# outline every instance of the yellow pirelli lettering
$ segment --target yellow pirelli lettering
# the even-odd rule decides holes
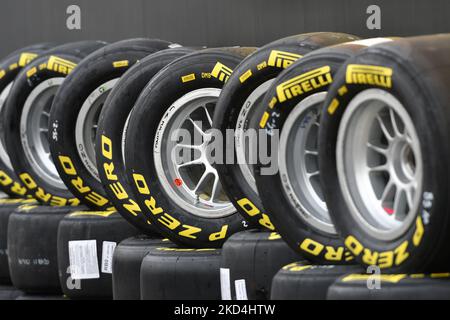
[[[112,142],[110,138],[104,135],[102,135],[101,138],[102,151],[102,155],[106,158],[110,160],[112,160],[113,155],[112,152]]]
[[[392,88],[392,79],[393,71],[391,68],[379,66],[367,65],[351,64],[347,66],[346,75],[346,84],[353,84],[372,85],[381,87],[386,88]]]
[[[104,206],[105,205],[109,202],[109,200],[97,193],[93,191],[91,192],[85,196],[85,199],[100,207]]]
[[[243,198],[237,201],[237,202],[240,207],[245,211],[247,215],[252,216],[254,216],[260,214],[260,210],[247,198]]]
[[[335,248],[330,246],[326,246],[326,252],[324,256],[326,260],[331,261],[339,261],[343,260],[345,251],[343,247],[341,247]]]
[[[139,193],[145,195],[149,195],[150,193],[148,186],[144,177],[142,174],[133,174],[133,179],[137,188]]]
[[[109,186],[115,197],[119,200],[123,200],[128,198],[128,195],[122,184],[120,182],[116,182],[109,185]]]
[[[252,72],[250,69],[248,70],[239,77],[240,82],[243,83],[252,76]]]
[[[58,158],[63,169],[66,174],[71,175],[76,175],[77,173],[72,161],[68,156],[61,156],[61,154]]]
[[[345,245],[348,249],[354,256],[358,256],[359,255],[363,252],[364,248],[363,245],[353,236],[351,235],[347,237],[344,242]]]
[[[67,205],[67,199],[61,197],[55,196],[53,196],[50,200],[50,205],[55,206],[63,206]]]
[[[383,275],[363,274],[352,274],[345,276],[342,280],[342,282],[354,282],[365,281],[376,278],[380,279],[381,281],[393,283],[397,283],[406,278],[407,278],[407,274],[391,274],[387,275],[387,274]]]
[[[293,272],[300,272],[305,270],[313,268],[312,267],[312,265],[301,265],[297,263],[293,263],[288,265],[287,265],[282,268],[284,270],[290,271]]]
[[[77,64],[71,61],[55,56],[50,56],[50,57],[47,62],[47,69],[56,72],[67,75],[75,68]]]
[[[192,81],[196,79],[195,73],[190,73],[192,74],[185,75],[181,77],[182,82],[184,83]]]
[[[25,52],[21,54],[18,61],[18,65],[21,67],[23,67],[30,63],[33,60],[39,55],[35,53],[29,53]]]
[[[422,238],[424,234],[424,228],[422,220],[423,219],[419,216],[416,220],[416,230],[413,237],[413,242],[414,246],[418,247],[420,245]]]
[[[194,239],[198,238],[193,234],[195,234],[200,232],[203,230],[200,228],[188,225],[182,225],[182,226],[185,230],[179,232],[179,235],[189,238]]]
[[[313,70],[295,77],[278,85],[276,89],[278,100],[279,102],[283,102],[287,100],[311,91],[317,89],[321,88],[328,85],[332,83],[333,79],[332,80],[331,69],[328,65],[320,68]]]
[[[37,73],[37,69],[38,68],[34,67],[30,69],[26,72],[26,76],[29,78],[33,76],[33,75]]]
[[[260,124],[259,123],[260,127],[261,128],[265,128],[266,125],[270,115],[268,112],[264,112],[263,116],[261,117]]]
[[[6,71],[2,69],[0,71],[0,79],[1,79],[6,75]]]
[[[165,213],[158,218],[158,222],[159,222],[171,230],[173,230],[177,228],[177,227],[181,225],[181,222],[172,216],[166,213]]]
[[[281,68],[286,68],[294,62],[299,59],[302,58],[302,55],[297,54],[289,52],[282,51],[276,50],[272,50],[269,56],[267,63],[268,66],[276,67]]]
[[[73,217],[80,216],[92,216],[105,217],[105,218],[110,216],[116,212],[117,211],[78,211],[70,214],[69,216]]]
[[[450,273],[431,273],[430,276],[432,278],[446,278],[450,277]]]
[[[133,200],[132,199],[128,199],[129,203],[124,203],[123,206],[128,212],[134,216],[137,216],[142,212],[138,204]]]
[[[279,233],[275,232],[271,232],[269,235],[268,240],[277,240],[281,239],[281,235]]]
[[[27,173],[23,173],[19,175],[19,177],[24,184],[28,189],[34,189],[38,186],[37,185],[32,177]]]
[[[328,113],[331,115],[333,115],[336,110],[339,106],[339,102],[335,97],[331,102],[327,109]]]
[[[148,200],[145,200],[145,204],[149,210],[150,210],[153,215],[158,215],[164,212],[163,208],[157,206],[156,200],[155,198],[151,196]]]
[[[301,243],[300,248],[300,249],[312,255],[317,256],[321,253],[324,248],[324,245],[319,243],[318,242],[308,238],[307,238]]]
[[[113,62],[113,67],[116,68],[128,67],[129,65],[129,60],[120,60],[122,61],[117,61]]]
[[[271,221],[268,215],[262,212],[261,217],[258,221],[259,224],[270,230],[275,230],[275,227]]]
[[[2,170],[0,170],[0,184],[3,186],[11,185],[10,184],[14,182],[13,181],[11,177]]]
[[[213,69],[211,73],[212,76],[218,79],[223,82],[227,82],[227,81],[231,75],[233,70],[230,68],[219,62],[217,62]]]
[[[14,70],[18,68],[18,66],[19,68],[18,63],[14,63],[9,66],[9,70]]]
[[[210,242],[220,240],[225,238],[227,233],[228,227],[228,225],[224,225],[219,232],[210,234],[209,239]]]

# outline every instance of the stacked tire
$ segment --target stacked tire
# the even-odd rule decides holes
[[[64,44],[39,44],[16,51],[0,62],[0,189],[8,195],[0,200],[0,297],[27,299],[140,299],[222,299],[226,300],[333,299],[450,299],[448,277],[450,254],[445,246],[450,240],[449,205],[447,198],[450,126],[448,85],[450,81],[450,35],[436,35],[407,38],[383,38],[363,39],[343,33],[317,32],[286,37],[260,47],[193,48],[157,39],[129,39],[110,44],[100,41],[86,41]]]

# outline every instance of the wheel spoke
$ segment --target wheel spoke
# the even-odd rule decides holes
[[[305,155],[319,156],[318,155],[318,151],[310,150],[306,150],[304,151]]]
[[[391,122],[394,132],[395,135],[400,137],[404,135],[400,132],[400,130],[398,126],[397,119],[395,115],[395,113],[393,109],[389,108],[389,113],[391,121]]]
[[[177,169],[194,165],[198,165],[203,163],[201,159],[200,158],[198,159],[189,161],[181,163],[182,164],[177,164]]]
[[[195,193],[197,193],[199,189],[206,179],[210,173],[206,170],[205,170],[198,182],[193,191]]]
[[[204,111],[205,111],[208,122],[211,127],[213,122],[212,119],[212,118],[206,106],[203,106]]]
[[[411,185],[405,192],[406,192],[406,198],[408,206],[408,208],[410,211],[413,207],[414,189]]]
[[[393,183],[390,179],[384,189],[380,199],[381,203],[382,207],[383,206],[386,199],[393,189],[394,188],[396,187],[394,183]]]
[[[175,148],[179,148],[194,149],[200,149],[200,146],[196,145],[179,144],[178,144],[177,145],[176,143]]]
[[[320,173],[320,171],[313,171],[315,172],[307,173],[308,180],[309,179],[310,179],[315,176],[318,176]]]
[[[214,179],[212,191],[210,201],[211,202],[213,203],[216,198],[218,194],[220,182],[218,174],[214,174]]]
[[[404,218],[405,215],[402,209],[402,204],[404,207],[404,203],[402,203],[403,193],[405,192],[404,189],[397,188],[395,195],[393,209],[393,215],[396,220],[400,220]]]
[[[372,167],[368,167],[368,171],[371,172],[381,172],[386,171],[386,172],[388,171],[388,167],[385,164],[381,165]]]
[[[383,154],[381,155],[385,155],[387,151],[387,149],[377,146],[369,142],[367,143],[367,147],[378,153]]]
[[[192,119],[193,118],[188,118],[188,119],[192,124],[197,131],[203,136],[205,135],[205,133],[202,129],[197,123],[197,122]]]
[[[381,129],[384,135],[387,140],[392,140],[393,138],[389,132],[389,131],[384,123],[384,122],[380,115],[378,113],[376,117],[376,118]]]

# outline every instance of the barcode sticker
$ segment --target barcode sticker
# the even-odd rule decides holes
[[[239,279],[241,280],[236,280],[235,283],[236,299],[239,300],[248,300],[247,294],[246,285],[245,279]]]
[[[69,241],[68,245],[69,249],[69,258],[70,266],[71,278],[75,280],[90,279],[96,279],[100,277],[99,270],[97,254],[97,240],[81,240],[79,241]]]
[[[226,268],[220,268],[220,278],[221,290],[221,294],[222,300],[231,300],[231,296],[230,279],[230,269]]]
[[[114,242],[104,241],[102,247],[102,259],[101,272],[103,273],[107,273],[112,274],[112,263],[114,251],[118,243]]]

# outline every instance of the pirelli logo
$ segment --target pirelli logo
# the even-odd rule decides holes
[[[33,53],[29,53],[25,52],[20,55],[18,63],[19,66],[22,67],[26,66],[28,64],[38,56],[38,54]]]
[[[328,85],[332,83],[333,79],[332,80],[331,69],[328,65],[323,67],[319,68],[300,75],[278,85],[276,89],[278,101],[283,102],[297,96],[301,95],[305,93]]]
[[[48,61],[47,64],[47,69],[50,70],[63,74],[67,75],[75,68],[77,64],[68,60],[63,59],[56,56],[51,56]]]
[[[273,50],[271,52],[267,63],[269,66],[281,68],[286,68],[290,65],[297,60],[303,56],[301,55],[283,51]]]
[[[0,71],[0,79],[1,79],[6,75],[6,71],[2,69]]]
[[[232,69],[219,62],[217,62],[211,73],[212,76],[216,78],[225,83],[228,80],[232,73]]]
[[[113,67],[116,68],[128,67],[129,65],[129,60],[120,60],[122,61],[117,61],[113,62]]]
[[[371,85],[386,88],[392,88],[392,80],[393,70],[390,68],[378,66],[351,64],[347,66],[346,77],[346,84],[358,84]]]

